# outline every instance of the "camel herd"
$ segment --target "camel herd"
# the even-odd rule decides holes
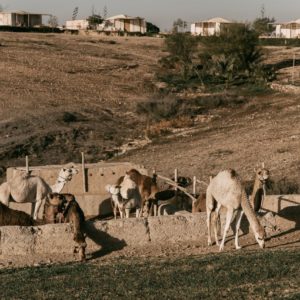
[[[63,187],[78,172],[74,166],[67,168],[61,168],[55,185],[49,186],[40,176],[34,176],[27,172],[18,171],[12,179],[0,185],[0,225],[10,225],[29,226],[49,223],[66,222],[71,223],[74,235],[73,239],[77,243],[80,259],[84,261],[86,244],[85,239],[84,228],[85,216],[73,194],[60,194]],[[250,204],[240,177],[235,170],[228,170],[222,171],[212,178],[207,188],[206,193],[199,195],[197,201],[193,201],[192,212],[207,211],[208,245],[212,245],[211,236],[211,225],[213,224],[216,246],[217,244],[221,252],[224,248],[225,239],[234,215],[236,213],[235,242],[236,250],[241,248],[238,242],[238,234],[242,217],[245,213],[256,240],[260,247],[264,247],[265,232],[258,219],[255,212],[259,210],[261,203],[261,197],[269,177],[269,171],[261,167],[257,172]],[[135,169],[131,169],[114,183],[106,186],[106,190],[110,195],[115,220],[118,214],[122,217],[129,218],[130,211],[136,209],[136,217],[146,217],[152,214],[157,215],[157,205],[159,201],[169,197],[178,196],[174,189],[170,189],[162,191],[158,187],[156,175],[150,176],[143,175]],[[8,207],[10,201],[15,201],[20,203],[29,202],[33,203],[31,217],[23,212],[13,210]],[[226,208],[226,222],[221,243],[218,238],[218,225],[221,206]],[[38,221],[37,216],[43,200],[45,203],[44,208],[43,221]],[[214,218],[211,217],[214,211]]]

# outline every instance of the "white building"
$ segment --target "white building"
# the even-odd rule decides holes
[[[194,23],[191,24],[191,34],[193,35],[210,36],[215,35],[219,35],[222,30],[227,26],[231,24],[234,24],[234,22],[222,18],[216,17],[218,18],[214,18],[207,20]]]
[[[33,13],[22,11],[11,11],[7,12],[4,11],[0,12],[0,26],[15,26],[30,27],[41,26],[43,25],[42,20],[42,15],[49,16],[48,14],[43,14]]]
[[[87,30],[89,27],[89,21],[87,20],[68,20],[70,21],[66,21],[66,29],[73,30]]]
[[[144,33],[146,33],[147,28],[146,27],[146,22],[144,18],[136,17],[132,17],[125,15],[118,15],[106,19],[103,23],[99,25],[98,29],[103,31],[107,31],[116,32],[116,31],[121,32]]]
[[[297,19],[297,20],[279,24],[276,24],[276,29],[275,34],[276,32],[276,37],[281,38],[299,38],[300,36],[300,19]]]

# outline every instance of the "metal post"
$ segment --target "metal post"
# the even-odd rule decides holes
[[[83,186],[83,192],[86,193],[86,181],[85,166],[85,161],[84,152],[81,152],[82,158],[82,170]]]

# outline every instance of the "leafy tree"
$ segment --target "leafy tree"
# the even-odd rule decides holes
[[[261,15],[260,17],[255,19],[252,26],[253,26],[254,30],[260,35],[265,34],[263,35],[267,35],[274,31],[274,25],[271,24],[275,22],[275,18],[273,16],[272,18],[268,17],[265,16],[265,10],[264,6],[262,6],[261,11]]]
[[[187,28],[187,22],[183,20],[180,18],[177,19],[177,20],[173,22],[173,32],[185,32]]]
[[[228,83],[233,82],[243,81],[251,79],[258,80],[263,80],[262,65],[262,58],[263,54],[259,45],[258,33],[247,25],[235,24],[222,31],[219,37],[213,37],[203,40],[203,49],[199,56],[203,67],[202,71],[202,75],[217,79]]]
[[[198,43],[197,39],[189,34],[176,32],[166,37],[165,41],[165,45],[166,49],[169,53],[169,55],[163,58],[160,62],[163,67],[167,67],[167,69],[174,69],[174,74],[178,75],[179,74],[181,78],[185,81],[189,79],[191,75],[193,68],[193,58],[195,53],[197,49]]]
[[[147,30],[148,33],[152,33],[156,34],[160,32],[160,28],[153,24],[149,22],[146,22],[146,26]]]
[[[48,21],[48,25],[52,28],[54,28],[58,27],[58,18],[55,16],[51,15]]]
[[[97,14],[91,14],[93,15],[89,16],[87,20],[88,20],[91,27],[91,28],[95,28],[98,24],[102,24],[104,20],[101,15]]]

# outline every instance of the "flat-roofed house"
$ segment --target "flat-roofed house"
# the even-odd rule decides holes
[[[298,19],[296,20],[284,23],[276,24],[276,32],[275,30],[276,37],[281,38],[299,38],[300,36],[300,19]]]
[[[73,30],[87,30],[90,26],[90,25],[88,20],[84,19],[85,20],[72,20],[66,21],[66,29]]]
[[[210,36],[215,35],[219,35],[222,31],[224,29],[230,25],[230,24],[234,24],[235,22],[227,20],[223,18],[217,17],[218,18],[213,18],[208,20],[197,22],[191,24],[191,34],[193,35]]]
[[[113,31],[116,31],[134,33],[142,33],[142,34],[146,33],[147,28],[146,27],[146,22],[144,18],[138,17],[131,17],[126,15],[120,14],[122,15],[118,15],[111,17],[107,18],[103,23],[104,24],[100,24],[98,28],[99,30],[115,32]]]
[[[0,13],[0,26],[13,26],[32,27],[41,26],[43,25],[42,18],[45,14],[45,16],[49,16],[49,14],[31,13],[32,12],[20,11],[3,11],[1,12]]]

